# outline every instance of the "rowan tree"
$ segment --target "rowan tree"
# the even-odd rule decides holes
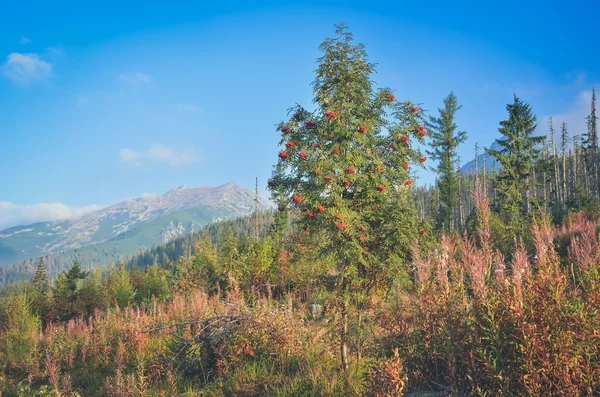
[[[315,247],[323,257],[333,257],[336,267],[333,272],[338,275],[337,293],[341,317],[340,338],[342,368],[347,369],[348,311],[352,302],[359,308],[375,290],[386,286],[404,264],[405,255],[419,235],[417,215],[411,192],[411,167],[426,160],[415,147],[415,142],[422,141],[427,132],[420,124],[421,110],[410,102],[398,102],[390,89],[375,89],[371,78],[376,66],[369,62],[363,44],[353,44],[352,35],[342,23],[336,26],[336,37],[325,40],[319,47],[323,54],[319,59],[313,86],[315,108],[312,112],[299,105],[289,110],[291,117],[276,127],[281,133],[279,160],[269,184],[270,189],[278,199],[284,198],[297,214],[297,224],[320,244]]]

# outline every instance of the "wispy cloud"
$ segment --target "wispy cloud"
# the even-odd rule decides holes
[[[31,43],[33,41],[29,38],[24,36],[21,36],[19,42],[19,43],[23,45]]]
[[[591,90],[584,90],[579,92],[575,104],[562,112],[553,115],[543,115],[538,121],[538,133],[547,135],[549,133],[548,120],[550,116],[552,116],[554,125],[555,132],[558,138],[561,126],[563,122],[567,123],[567,128],[570,137],[587,133],[587,124],[586,117],[589,115],[591,106]]]
[[[171,167],[176,167],[193,163],[200,159],[194,146],[178,149],[158,144],[155,144],[145,151],[138,151],[127,148],[121,149],[119,154],[122,161],[137,167],[142,167],[151,163],[165,163]]]
[[[177,106],[182,110],[188,112],[195,113],[199,113],[201,112],[201,108],[193,104],[189,103],[181,103]]]
[[[150,84],[153,80],[152,76],[139,72],[135,72],[137,73],[123,74],[118,75],[118,80],[134,86],[145,85]]]
[[[20,205],[4,201],[0,201],[0,230],[14,226],[31,224],[37,222],[54,221],[73,218],[104,208],[106,206],[98,205],[92,205],[81,207],[70,207],[62,203],[40,203],[29,205]]]
[[[52,74],[53,70],[52,64],[40,59],[39,55],[34,53],[12,53],[7,56],[6,61],[2,67],[4,75],[15,83],[22,85],[29,85],[38,82],[46,81]]]

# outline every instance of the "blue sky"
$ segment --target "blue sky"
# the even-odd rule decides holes
[[[66,217],[144,193],[162,193],[183,183],[192,186],[218,185],[230,181],[252,189],[257,176],[264,187],[276,159],[278,135],[273,127],[295,103],[311,106],[311,84],[320,41],[332,34],[333,24],[345,20],[359,42],[365,43],[371,60],[379,65],[374,80],[381,86],[391,86],[399,99],[422,103],[422,108],[435,112],[452,89],[463,106],[456,119],[460,128],[466,130],[470,139],[459,151],[464,160],[472,159],[475,142],[487,146],[498,136],[497,127],[514,92],[532,105],[544,134],[548,115],[569,123],[572,134],[583,132],[591,88],[600,82],[600,33],[597,27],[600,2],[576,1],[474,2],[364,2],[340,1],[318,2],[86,2],[76,1],[3,2],[0,18],[0,228],[15,224]],[[424,174],[422,181],[432,182],[432,176]]]

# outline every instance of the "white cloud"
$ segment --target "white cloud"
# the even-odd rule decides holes
[[[144,84],[149,84],[153,81],[152,76],[147,74],[139,72],[128,74],[121,74],[118,76],[118,80],[127,83],[131,85],[138,86]]]
[[[146,164],[151,163],[165,163],[172,167],[175,167],[193,163],[197,161],[198,157],[196,149],[192,146],[181,149],[177,149],[158,144],[154,144],[147,151],[138,151],[127,148],[121,149],[119,154],[122,161],[138,167],[141,167]]]
[[[19,43],[23,45],[31,43],[33,41],[29,38],[24,36],[21,36],[19,42]]]
[[[91,205],[83,207],[70,207],[62,203],[39,203],[31,205],[20,205],[4,201],[0,201],[0,230],[13,226],[26,225],[38,222],[62,220],[73,218],[104,208],[102,205]]]
[[[587,133],[587,123],[586,118],[589,114],[591,109],[591,90],[585,90],[578,93],[576,103],[570,108],[560,113],[552,115],[545,115],[538,120],[538,133],[543,134],[549,134],[548,120],[550,116],[552,116],[557,141],[559,139],[562,122],[567,122],[567,130],[570,138],[577,135],[581,135]]]
[[[48,62],[41,60],[38,54],[32,53],[27,54],[21,53],[12,53],[7,56],[7,60],[3,66],[3,74],[12,81],[19,84],[26,85],[36,82],[48,79],[52,74],[53,69],[52,65]]]

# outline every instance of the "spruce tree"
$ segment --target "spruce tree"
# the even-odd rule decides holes
[[[437,170],[438,175],[437,186],[439,190],[440,198],[439,209],[436,221],[438,229],[442,229],[449,232],[453,229],[456,223],[455,218],[455,214],[458,203],[459,183],[458,176],[459,170],[456,165],[458,161],[457,147],[466,140],[466,132],[462,131],[457,131],[457,126],[455,122],[455,114],[462,107],[457,104],[457,97],[451,92],[444,100],[444,109],[438,109],[439,113],[439,117],[430,116],[428,126],[430,131],[431,143],[432,149],[427,152],[433,159],[438,161]]]
[[[319,48],[324,53],[319,60],[313,85],[315,109],[312,113],[300,106],[293,108],[290,119],[279,124],[278,129],[281,133],[279,160],[269,184],[272,192],[283,196],[298,215],[297,222],[309,238],[318,239],[314,249],[320,249],[321,255],[331,257],[336,264],[333,273],[338,275],[337,290],[340,318],[339,330],[342,368],[346,370],[348,366],[348,333],[350,302],[364,302],[371,292],[385,283],[403,263],[404,256],[418,236],[417,215],[410,188],[413,182],[410,175],[410,165],[425,160],[414,147],[414,142],[423,140],[425,129],[419,123],[421,110],[409,102],[398,102],[389,89],[374,90],[370,77],[375,67],[369,62],[363,45],[353,43],[352,35],[343,24],[336,26],[336,37],[324,41]]]
[[[529,210],[529,178],[536,159],[540,151],[535,146],[545,141],[545,136],[532,136],[536,128],[536,117],[533,113],[530,105],[519,99],[515,93],[513,103],[506,106],[509,115],[508,119],[500,122],[499,130],[503,137],[495,141],[502,147],[498,151],[486,148],[486,152],[492,156],[501,164],[502,168],[495,179],[494,184],[498,194],[498,206],[506,221],[514,225],[520,223],[520,216],[528,214]]]
[[[49,289],[49,285],[47,277],[45,264],[43,258],[39,258],[35,274],[32,281],[32,285],[37,293],[44,296],[46,295]]]

